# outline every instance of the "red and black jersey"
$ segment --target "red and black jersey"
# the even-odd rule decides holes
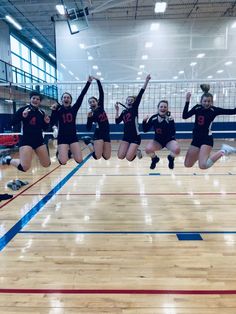
[[[93,122],[94,123],[96,123],[96,129],[98,128],[101,133],[106,134],[104,133],[109,133],[110,129],[109,125],[109,121],[106,113],[104,109],[104,92],[100,81],[98,79],[97,82],[99,91],[99,95],[98,106],[95,110],[92,111],[93,115],[92,116],[87,118],[87,126],[86,124],[87,130],[91,130]]]
[[[208,108],[204,108],[203,106],[198,104],[194,106],[190,111],[189,108],[189,102],[186,102],[185,105],[182,115],[183,119],[187,119],[192,116],[195,115],[195,119],[193,131],[193,134],[198,134],[202,136],[209,135],[211,135],[211,127],[212,123],[216,116],[221,115],[231,115],[236,114],[236,108],[232,109],[226,109],[218,107],[212,106]]]
[[[142,128],[143,126],[143,131],[146,132],[150,131],[152,128],[155,132],[155,140],[162,139],[168,140],[175,139],[175,134],[176,132],[174,119],[170,116],[161,117],[160,115],[156,114],[147,119],[149,120],[147,121],[143,121]]]
[[[128,108],[122,111],[119,117],[115,119],[116,124],[119,124],[122,120],[124,123],[124,135],[126,135],[130,137],[135,137],[140,134],[138,127],[138,108],[141,101],[141,99],[145,90],[145,89],[142,88],[139,93],[134,102],[133,103],[131,108]]]
[[[74,105],[66,107],[62,105],[58,106],[57,109],[52,111],[51,118],[51,125],[58,125],[58,138],[66,136],[69,136],[76,135],[76,116],[78,111],[82,104],[83,99],[91,83],[88,81],[82,91]]]
[[[45,116],[45,112],[42,110],[34,106],[30,105],[26,105],[18,110],[17,111],[13,117],[12,121],[12,125],[15,125],[21,122],[23,127],[23,136],[34,137],[42,136],[42,132],[48,129],[49,124],[44,121]],[[23,117],[22,114],[25,109],[30,109],[26,118]]]

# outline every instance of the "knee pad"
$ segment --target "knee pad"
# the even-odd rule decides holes
[[[206,163],[206,169],[210,168],[214,163],[209,157]]]

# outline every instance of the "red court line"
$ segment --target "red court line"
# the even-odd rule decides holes
[[[225,193],[217,192],[196,192],[191,193],[191,194],[187,192],[173,193],[166,193],[162,192],[164,193],[99,193],[99,195],[104,196],[108,196],[119,195],[123,196],[142,195],[140,196],[151,195],[167,196],[170,195],[168,196],[174,195],[172,196],[182,195],[186,195],[190,196],[199,195],[207,196],[212,195],[219,195],[223,196],[228,195],[235,195],[236,193],[236,192],[223,192]],[[69,193],[70,196],[95,196],[98,194],[94,193]],[[22,195],[23,196],[29,196],[44,195],[46,194],[40,193],[27,193]],[[64,196],[69,194],[67,193],[58,193],[54,195],[60,196]]]
[[[236,290],[150,290],[116,289],[0,289],[0,294],[145,294],[147,295],[154,294],[158,295],[163,294],[168,295],[166,294],[185,295],[236,295]]]
[[[33,186],[40,181],[50,174],[56,170],[60,167],[62,166],[60,165],[57,166],[57,167],[52,170],[36,181],[23,190],[19,193],[14,196],[2,205],[1,204],[0,209],[2,208],[22,194]],[[35,194],[38,195],[42,195],[40,194]]]

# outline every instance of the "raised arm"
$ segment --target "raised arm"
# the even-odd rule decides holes
[[[81,92],[74,105],[73,104],[73,109],[76,111],[78,111],[82,103],[83,99],[87,92],[90,86],[93,79],[93,77],[91,76],[89,76],[86,84]]]
[[[99,79],[94,77],[93,77],[96,81],[98,86],[99,94],[99,99],[98,106],[102,107],[103,109],[104,107],[104,93],[102,85]]]
[[[141,101],[141,99],[144,93],[149,81],[151,78],[150,74],[148,74],[146,78],[143,86],[139,92],[139,93],[136,98],[134,103],[133,104],[134,107],[138,107]]]
[[[195,114],[195,107],[193,107],[189,112],[189,105],[191,97],[191,93],[189,91],[186,95],[186,99],[185,106],[183,111],[182,116],[183,119],[187,119]]]
[[[145,80],[144,84],[142,88],[145,90],[147,86],[149,81],[150,81],[151,77],[150,74],[148,74]]]

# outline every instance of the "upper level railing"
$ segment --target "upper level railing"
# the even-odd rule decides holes
[[[0,83],[11,83],[15,84],[18,88],[23,88],[27,90],[38,89],[42,94],[51,98],[56,99],[58,98],[58,93],[57,86],[53,84],[47,85],[44,84],[47,83],[47,82],[27,72],[1,60],[0,61]]]

